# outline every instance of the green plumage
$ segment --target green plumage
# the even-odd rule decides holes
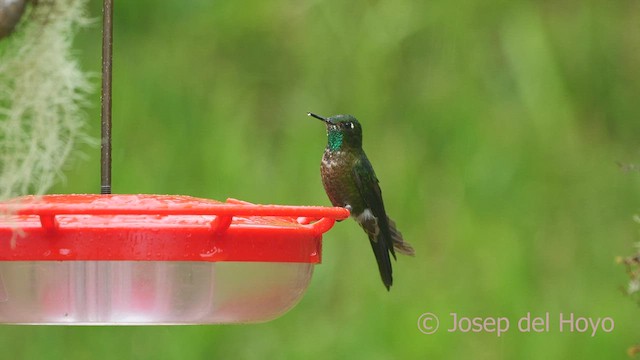
[[[403,240],[401,233],[395,227],[395,223],[387,217],[378,180],[371,164],[362,148],[362,131],[360,123],[351,115],[338,115],[326,118],[310,113],[309,115],[324,121],[327,128],[328,141],[323,157],[321,167],[322,182],[332,205],[349,208],[352,216],[367,233],[378,264],[379,271],[385,287],[389,289],[393,282],[390,254],[395,258],[395,251],[408,255],[414,255],[413,248]]]

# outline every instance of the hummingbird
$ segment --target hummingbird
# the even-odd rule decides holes
[[[410,244],[404,241],[401,233],[397,230],[395,222],[388,217],[386,213],[379,183],[373,168],[362,147],[362,127],[356,118],[351,115],[337,115],[327,118],[310,112],[308,115],[325,122],[328,140],[321,163],[321,175],[323,186],[333,206],[343,207],[349,210],[352,218],[362,227],[368,236],[376,259],[381,277],[385,286],[389,291],[393,282],[390,255],[396,259],[396,252],[406,255],[413,256],[415,251]]]

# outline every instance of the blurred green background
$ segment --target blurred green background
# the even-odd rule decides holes
[[[614,263],[615,256],[630,254],[640,234],[632,217],[640,208],[640,172],[624,172],[615,164],[640,162],[640,3],[633,1],[419,1],[415,0],[297,1],[164,1],[141,0],[115,3],[113,190],[118,193],[182,194],[223,200],[230,196],[257,203],[330,205],[320,183],[319,166],[326,139],[322,124],[306,116],[307,110],[326,115],[349,113],[359,118],[364,128],[364,145],[380,180],[389,212],[417,252],[416,258],[399,257],[394,269],[395,284],[388,294],[382,286],[366,236],[352,220],[339,223],[324,238],[323,263],[317,267],[310,287],[299,305],[276,321],[254,325],[166,327],[0,327],[0,350],[12,358],[197,359],[222,358],[512,359],[625,358],[626,348],[640,342],[639,307],[619,290],[627,282],[623,267]],[[70,164],[54,193],[99,193],[99,148],[86,145],[78,150],[84,157]],[[449,333],[452,312],[465,316],[504,316],[511,319],[511,331],[498,338],[495,333]],[[616,328],[610,333],[561,333],[558,329],[558,314],[614,318]],[[85,70],[100,73],[100,24],[79,32],[75,47]],[[551,321],[549,333],[519,333],[514,325],[527,311],[538,317],[549,311]],[[424,311],[441,316],[440,332],[424,336],[415,325]],[[89,114],[89,133],[99,138],[99,77]],[[91,1],[90,14],[99,20],[101,1]]]

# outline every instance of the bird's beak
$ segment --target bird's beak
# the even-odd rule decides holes
[[[319,115],[310,112],[306,115],[313,117],[322,121],[328,124],[330,124],[331,123],[328,118],[323,117]]]

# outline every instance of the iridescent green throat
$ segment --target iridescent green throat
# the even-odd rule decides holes
[[[330,151],[339,151],[342,147],[343,143],[344,135],[342,132],[338,131],[329,131],[328,138],[328,147]]]

